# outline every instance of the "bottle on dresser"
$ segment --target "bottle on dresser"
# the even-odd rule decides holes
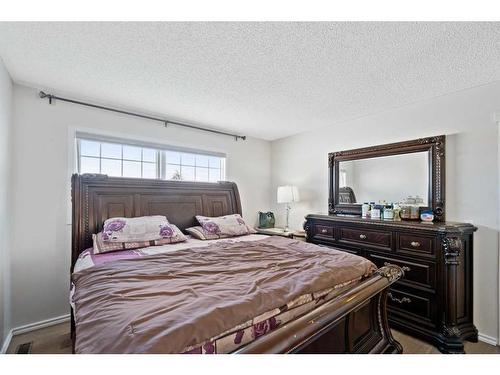
[[[362,204],[362,218],[369,218],[370,216],[370,204],[367,202],[366,202]]]
[[[373,219],[380,219],[381,217],[382,207],[384,206],[374,204],[371,208],[370,213],[370,218]]]
[[[383,219],[386,220],[392,220],[394,219],[394,215],[393,204],[387,204],[384,206],[383,215]]]

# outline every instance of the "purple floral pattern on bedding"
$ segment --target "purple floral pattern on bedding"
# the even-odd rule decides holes
[[[113,232],[117,232],[122,231],[126,224],[126,221],[121,219],[116,219],[111,221],[110,221],[105,224],[102,234],[103,240],[108,240],[113,233]]]
[[[186,348],[183,354],[208,354],[229,353],[244,345],[245,345],[259,337],[264,335],[274,330],[280,326],[281,322],[279,319],[280,314],[258,322],[251,321],[244,324],[243,328],[230,332],[226,332],[216,337],[210,339],[203,343],[194,346]],[[291,317],[295,317],[292,314]]]
[[[245,331],[244,330],[240,330],[236,332],[234,339],[234,344],[239,345],[237,344],[241,344]]]
[[[174,233],[175,233],[174,230],[170,224],[160,225],[160,231],[159,233],[162,238],[169,238],[173,237]]]
[[[200,224],[202,225],[202,226],[205,231],[210,234],[220,234],[220,232],[221,232],[219,227],[215,222],[211,221],[207,221]]]
[[[215,343],[213,342],[208,342],[203,345],[203,353],[206,354],[215,354],[216,350],[215,349]]]
[[[275,329],[279,324],[276,319],[275,317],[272,317],[268,319],[257,323],[253,325],[253,337],[256,338],[262,336],[270,331]]]

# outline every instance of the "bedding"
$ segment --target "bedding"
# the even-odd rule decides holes
[[[205,241],[201,241],[189,235],[186,236],[186,241],[182,242],[141,248],[129,249],[107,253],[96,253],[93,248],[89,248],[81,253],[75,264],[74,272],[106,263],[121,259],[125,259],[165,253],[171,252],[183,249],[192,248],[203,247],[212,242],[224,242],[228,241],[232,242],[249,241],[253,241],[262,239],[268,237],[267,235],[257,234],[249,235],[224,239],[217,239],[209,242]]]
[[[185,243],[104,254],[82,254],[73,274],[76,333],[75,352],[81,353],[228,353],[333,297],[338,290],[371,274],[376,268],[371,262],[363,258],[343,252],[277,236],[271,237],[254,235],[253,241],[240,237],[216,241],[193,247],[197,240],[189,239]],[[171,246],[179,248],[170,251],[163,249]],[[101,262],[94,260],[101,257],[109,259]],[[90,258],[92,264],[85,263]]]
[[[186,241],[187,237],[182,233],[178,227],[172,224],[164,224],[166,223],[160,225],[159,232],[160,238],[155,240],[130,242],[117,242],[105,241],[103,238],[104,235],[102,231],[92,236],[93,240],[93,248],[94,254],[104,253],[123,250],[128,250],[148,247],[151,246],[159,246]]]
[[[110,218],[105,221],[103,226],[102,237],[103,241],[116,242],[140,242],[157,240],[162,238],[162,229],[168,227],[169,223],[166,217],[161,215],[156,215],[152,216],[145,216],[132,218],[118,217]]]
[[[205,235],[233,236],[237,236],[244,235],[252,233],[256,233],[253,229],[246,224],[241,215],[237,214],[228,215],[216,217],[209,217],[198,215],[195,217],[202,227]]]

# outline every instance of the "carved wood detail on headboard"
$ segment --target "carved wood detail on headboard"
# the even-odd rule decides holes
[[[194,215],[219,216],[237,213],[242,214],[240,199],[237,186],[234,182],[205,183],[201,182],[173,181],[129,178],[119,178],[96,174],[73,174],[72,179],[72,249],[71,272],[80,253],[87,248],[92,247],[92,234],[99,232],[102,228],[104,221],[111,217],[133,217],[153,215],[165,215],[171,223],[177,225],[182,231],[191,226],[198,225]]]

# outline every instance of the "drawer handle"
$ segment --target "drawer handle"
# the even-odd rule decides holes
[[[364,240],[365,238],[366,240],[367,236],[363,234],[361,234],[360,233],[359,238]]]
[[[401,268],[404,272],[408,272],[411,271],[411,268],[407,266],[402,266]],[[392,265],[392,264],[388,262],[384,262],[384,266],[387,266]]]
[[[327,229],[323,229],[322,228],[321,233],[325,234],[329,231]]]
[[[391,300],[392,301],[400,304],[407,303],[411,303],[412,301],[411,299],[407,297],[402,297],[404,298],[399,299],[393,296],[392,293],[388,293],[387,295]]]
[[[412,241],[410,244],[411,246],[417,248],[421,246],[420,242],[416,241]]]

